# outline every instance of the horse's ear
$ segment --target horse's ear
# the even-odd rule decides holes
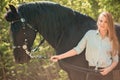
[[[13,13],[17,13],[16,9],[13,5],[9,5],[10,8]]]
[[[5,8],[8,12],[9,9],[6,7]]]

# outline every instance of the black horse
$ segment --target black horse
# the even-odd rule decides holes
[[[90,17],[82,14],[69,8],[65,7],[55,3],[49,2],[35,2],[33,3],[25,3],[21,5],[16,9],[13,5],[10,5],[10,11],[9,9],[5,17],[5,19],[9,22],[11,22],[11,31],[13,38],[14,48],[13,52],[14,50],[15,61],[18,63],[22,63],[26,62],[30,60],[30,56],[28,55],[31,51],[31,48],[33,44],[37,32],[38,32],[42,35],[45,40],[47,40],[50,45],[55,49],[57,55],[65,52],[71,49],[77,45],[77,44],[88,30],[91,29],[96,29],[96,21],[94,20]],[[86,80],[86,76],[84,76],[89,69],[87,69],[87,62],[85,59],[84,50],[80,55],[69,58],[67,58],[59,62],[61,68],[67,71],[70,80]],[[117,32],[120,42],[120,29],[118,26]],[[84,75],[82,76],[84,77],[79,77],[79,75]]]

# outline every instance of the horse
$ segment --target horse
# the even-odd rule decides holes
[[[14,46],[13,51],[16,63],[23,63],[28,62],[31,58],[31,56],[29,55],[31,52],[31,48],[34,42],[37,33],[40,33],[43,37],[54,49],[57,55],[61,54],[75,47],[82,38],[87,31],[91,29],[96,29],[96,21],[89,16],[83,14],[72,9],[53,2],[30,2],[28,3],[24,3],[18,6],[18,8],[14,7],[13,5],[9,5],[10,9],[7,12],[5,16],[5,19],[12,24],[10,29],[12,36]],[[88,64],[86,60],[85,59],[85,50],[79,55],[64,59],[58,62],[61,68],[67,72],[70,80],[87,80],[85,75],[88,70],[89,72],[89,69],[87,69]],[[120,29],[118,26],[116,30],[116,31],[118,35],[117,35],[120,42]],[[83,75],[83,77],[79,77],[79,75]]]

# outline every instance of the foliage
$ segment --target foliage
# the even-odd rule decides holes
[[[12,52],[12,43],[9,30],[9,23],[7,23],[4,19],[5,11],[6,13],[5,7],[8,7],[9,4],[14,4],[15,6],[19,6],[17,5],[20,4],[24,2],[39,1],[47,1],[45,0],[0,0],[0,36],[0,45],[1,43],[0,50],[0,80],[41,80],[39,79],[46,80],[67,80],[68,77],[65,75],[67,75],[64,71],[59,68],[58,64],[50,64],[52,63],[48,60],[50,59],[42,60],[44,59],[40,60],[36,59],[32,60],[28,63],[22,64],[18,64],[14,63],[14,58]],[[120,10],[120,1],[118,0],[50,0],[48,1],[52,1],[68,7],[81,13],[84,14],[91,16],[93,19],[97,20],[97,18],[100,12],[104,11],[108,11],[112,13],[115,20],[115,22],[120,22],[119,12]],[[54,49],[46,42],[40,47],[40,51],[38,51],[34,54],[36,55],[41,54],[45,56],[49,57],[54,54]],[[37,45],[39,41],[40,40],[42,39],[42,35],[40,39],[39,36],[38,38],[39,34],[38,35],[34,43],[33,47]],[[56,75],[53,75],[54,74]]]

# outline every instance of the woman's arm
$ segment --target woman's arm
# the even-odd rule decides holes
[[[50,60],[54,62],[58,62],[57,61],[65,58],[70,57],[77,55],[77,52],[73,49],[72,49],[67,52],[60,55],[58,55],[52,56]]]
[[[64,54],[56,55],[51,57],[51,61],[56,62],[59,60],[69,57],[71,57],[79,54],[85,49],[87,42],[87,37],[90,31],[86,32],[86,33],[82,39],[78,44],[77,46],[67,52],[63,53]]]

